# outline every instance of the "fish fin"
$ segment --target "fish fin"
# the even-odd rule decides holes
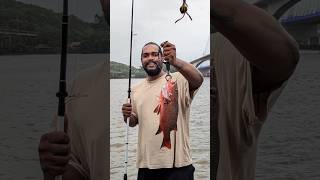
[[[157,106],[154,110],[154,114],[155,113],[158,115],[160,112],[161,105],[160,104],[158,105]]]
[[[160,126],[159,125],[158,132],[157,130],[156,135],[162,132],[162,130]]]
[[[160,149],[163,147],[168,147],[166,148],[171,149],[171,147],[170,136],[168,141],[164,141],[166,140],[164,138],[161,146]]]

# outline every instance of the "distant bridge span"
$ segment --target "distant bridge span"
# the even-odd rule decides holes
[[[203,62],[211,60],[210,59],[210,54],[208,54],[204,56],[190,62],[192,64],[196,67],[199,67]]]
[[[261,8],[266,10],[268,12],[272,14],[276,19],[280,19],[288,10],[301,1],[302,0],[259,0],[253,4]]]
[[[32,32],[28,31],[10,30],[12,29],[0,29],[0,35],[11,36],[18,36],[33,37],[37,37],[38,35]]]

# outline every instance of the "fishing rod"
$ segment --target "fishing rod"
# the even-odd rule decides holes
[[[57,131],[64,131],[65,109],[65,99],[68,95],[67,91],[66,90],[66,75],[67,55],[67,47],[68,27],[68,0],[63,0],[63,4],[62,25],[62,38],[61,55],[60,70],[59,91],[56,95],[57,96],[59,100],[58,105],[58,112],[57,127]],[[60,175],[55,177],[55,180],[62,180],[62,175]]]
[[[133,34],[133,16],[134,0],[132,0],[131,15],[131,27],[130,44],[130,50],[129,67],[129,77],[128,88],[128,103],[131,103],[131,79],[132,61],[132,52]],[[125,160],[125,170],[123,178],[125,180],[127,180],[127,176],[128,158],[128,144],[129,140],[128,140],[130,117],[127,118],[126,127],[126,143]]]

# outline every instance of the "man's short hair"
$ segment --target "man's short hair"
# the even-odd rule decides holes
[[[149,42],[147,43],[142,47],[141,54],[141,59],[142,61],[143,49],[144,47],[148,45],[156,45],[158,48],[158,53],[162,55],[162,51],[161,48],[157,43],[153,42]]]

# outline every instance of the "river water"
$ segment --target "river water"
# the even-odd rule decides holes
[[[52,118],[57,109],[57,99],[54,94],[58,91],[59,61],[60,57],[56,55],[24,55],[20,56],[0,56],[0,180],[18,180],[23,179],[32,180],[38,180],[42,178],[37,152],[37,148],[40,136],[44,133],[49,131]],[[319,166],[320,162],[320,120],[320,54],[303,52],[296,70],[272,110],[262,130],[259,140],[259,148],[257,156],[257,165],[256,174],[257,180],[298,180],[303,179],[318,180],[320,176]],[[192,105],[190,128],[191,147],[194,164],[196,168],[195,175],[196,180],[209,179],[209,107],[209,79],[206,80],[196,96]],[[122,179],[123,170],[124,128],[120,111],[121,105],[126,100],[127,80],[111,80],[111,119],[110,123],[111,129],[111,180]],[[70,55],[69,60],[69,69],[68,76],[72,78],[83,69],[106,59],[106,55]],[[129,178],[134,180],[137,172],[135,166],[135,147],[137,128],[130,128],[129,163]]]
[[[276,103],[272,109],[270,114],[263,128],[259,139],[259,143],[257,159],[256,179],[261,180],[320,180],[320,174],[320,111],[320,52],[302,52],[300,61],[293,75]]]

